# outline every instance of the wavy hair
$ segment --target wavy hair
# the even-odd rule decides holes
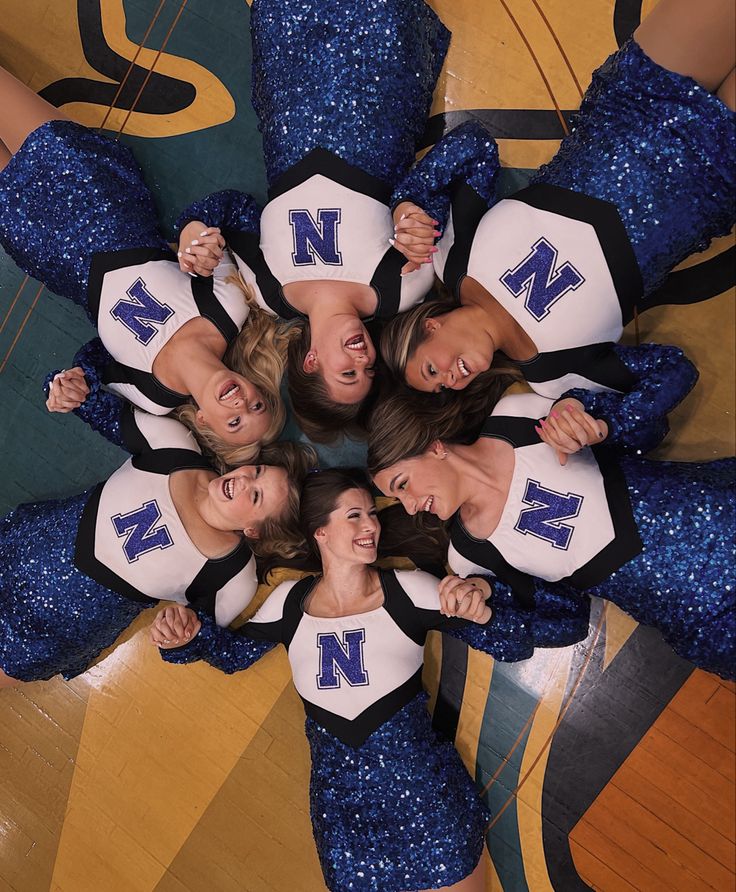
[[[252,289],[244,283],[240,276],[229,276],[226,281],[239,285],[250,308],[250,313],[242,329],[223,356],[223,364],[244,377],[258,388],[271,415],[271,423],[261,439],[250,444],[236,445],[229,443],[217,435],[205,424],[197,420],[197,407],[193,400],[174,411],[175,416],[194,432],[200,443],[224,465],[237,466],[250,462],[255,458],[262,446],[274,442],[286,423],[286,410],[280,392],[280,384],[285,370],[287,349],[290,335],[286,327],[274,317],[258,307]]]

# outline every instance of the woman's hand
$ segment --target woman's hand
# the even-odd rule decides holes
[[[403,254],[409,262],[402,267],[401,274],[404,275],[420,268],[423,263],[432,263],[432,254],[438,250],[434,245],[434,240],[442,234],[437,230],[438,223],[430,217],[420,208],[411,202],[407,201],[399,203],[393,212],[394,228],[394,238],[389,240],[390,244]]]
[[[477,577],[469,577],[465,579],[458,576],[448,575],[439,584],[440,611],[443,615],[454,616],[478,623],[485,624],[491,618],[492,610],[485,602],[491,594],[491,588],[487,581]]]
[[[81,406],[89,395],[89,389],[83,371],[79,366],[74,368],[62,371],[55,376],[50,383],[46,406],[48,411],[67,413]]]
[[[185,644],[197,635],[201,627],[201,623],[196,614],[192,609],[179,604],[173,604],[159,611],[150,628],[151,643],[163,649],[171,649]]]
[[[568,455],[573,454],[587,446],[603,442],[608,434],[608,427],[605,421],[595,419],[586,412],[579,400],[565,399],[555,403],[546,419],[540,419],[539,425],[535,429],[542,440],[556,451],[560,465],[566,465]]]
[[[210,277],[222,258],[225,242],[218,227],[207,227],[199,221],[192,221],[183,228],[180,234],[178,253],[180,267],[184,272]]]

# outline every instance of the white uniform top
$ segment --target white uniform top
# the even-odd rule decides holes
[[[187,468],[209,468],[191,432],[174,419],[152,416],[139,410],[132,410],[123,418],[124,439],[137,453],[94,491],[85,507],[76,540],[75,564],[84,573],[119,594],[137,601],[165,599],[192,605],[212,615],[219,625],[228,625],[250,602],[257,588],[255,559],[244,540],[226,557],[211,560],[199,552],[184,528],[170,494],[169,474]]]
[[[497,404],[481,435],[503,439],[514,447],[514,469],[507,499],[497,526],[485,540],[474,537],[464,527],[458,515],[452,525],[448,561],[453,570],[463,576],[490,572],[527,591],[528,586],[520,584],[525,576],[552,581],[564,580],[577,587],[586,588],[598,583],[641,550],[641,542],[637,533],[624,480],[619,469],[604,448],[584,449],[569,457],[566,466],[560,466],[554,450],[540,440],[534,429],[538,419],[548,414],[551,402],[533,395],[522,394],[505,397]]]
[[[371,286],[376,294],[376,310],[371,318],[387,319],[421,301],[432,287],[433,271],[429,264],[402,278],[400,271],[406,260],[388,241],[393,235],[393,222],[389,205],[390,189],[385,183],[353,167],[326,150],[316,149],[281,177],[269,194],[270,199],[261,216],[260,245],[254,234],[225,233],[243,279],[252,288],[260,307],[287,320],[302,315],[287,302],[282,289],[288,283],[310,280],[338,280]]]
[[[641,292],[641,278],[632,249],[614,205],[549,185],[536,185],[499,202],[474,223],[462,219],[462,208],[456,206],[433,261],[438,275],[457,295],[465,274],[476,280],[495,298],[532,339],[540,354],[519,367],[535,391],[554,399],[575,386],[593,390],[624,390],[630,385],[630,375],[610,352],[610,344],[618,341]]]
[[[286,646],[295,685],[305,705],[306,712],[334,735],[355,747],[420,692],[424,645],[428,630],[443,627],[459,637],[471,624],[459,619],[445,617],[439,612],[438,579],[421,571],[379,571],[384,594],[383,605],[366,613],[334,618],[315,617],[304,612],[303,603],[316,581],[314,577],[279,585],[249,623],[239,629],[246,637],[281,642]]]
[[[188,321],[200,316],[211,321],[229,343],[236,337],[248,316],[249,309],[241,288],[226,278],[237,273],[236,267],[226,256],[210,277],[192,277],[181,271],[173,253],[154,249],[132,249],[94,255],[91,268],[89,291],[90,310],[96,317],[100,339],[115,361],[104,370],[104,382],[107,387],[152,414],[165,414],[188,400],[188,396],[174,392],[157,380],[152,371],[155,358],[172,336]]]

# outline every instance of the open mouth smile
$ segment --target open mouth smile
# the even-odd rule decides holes
[[[236,382],[231,380],[225,383],[218,396],[218,400],[222,402],[227,401],[232,399],[240,394],[240,385]]]
[[[462,358],[458,357],[457,362],[457,366],[461,376],[464,378],[470,376],[472,372],[466,365]]]
[[[350,338],[346,341],[344,346],[348,349],[355,351],[363,351],[367,349],[364,334],[359,334]]]
[[[372,549],[375,548],[375,539],[372,537],[368,538],[363,538],[354,540],[354,544],[362,548]]]
[[[421,510],[425,512],[431,512],[434,500],[434,496],[432,495],[427,498],[423,505]]]
[[[227,500],[232,500],[234,497],[234,491],[235,487],[234,480],[231,478],[223,480],[222,486],[222,491],[224,495]]]

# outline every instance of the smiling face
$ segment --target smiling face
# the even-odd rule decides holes
[[[340,495],[335,508],[330,514],[328,522],[316,530],[314,535],[323,561],[328,556],[350,563],[371,564],[377,559],[377,547],[380,534],[380,526],[373,497],[366,490],[356,488],[347,490]]]
[[[401,460],[375,475],[374,482],[385,495],[398,498],[409,515],[423,511],[431,513],[443,520],[449,519],[460,508],[461,504],[455,472],[446,460],[447,453],[441,443],[437,442],[423,455]]]
[[[220,528],[230,530],[242,530],[250,538],[257,538],[260,527],[266,519],[279,517],[286,508],[288,497],[288,474],[283,468],[266,465],[250,465],[241,467],[223,476],[211,480],[208,486],[207,499]]]
[[[232,446],[252,444],[260,441],[267,431],[272,421],[272,413],[266,404],[260,391],[244,377],[224,368],[211,376],[200,396],[197,421],[209,428],[227,444]]]
[[[327,331],[312,332],[310,348],[304,361],[304,371],[310,374],[320,373],[330,398],[339,403],[352,404],[362,401],[370,391],[375,373],[376,351],[368,332],[358,317],[347,316]]]
[[[407,361],[404,374],[406,382],[412,388],[426,392],[438,392],[444,389],[462,390],[481,373],[489,369],[493,358],[493,342],[485,331],[478,329],[468,329],[455,313],[451,313],[427,319],[422,322],[427,336]]]

